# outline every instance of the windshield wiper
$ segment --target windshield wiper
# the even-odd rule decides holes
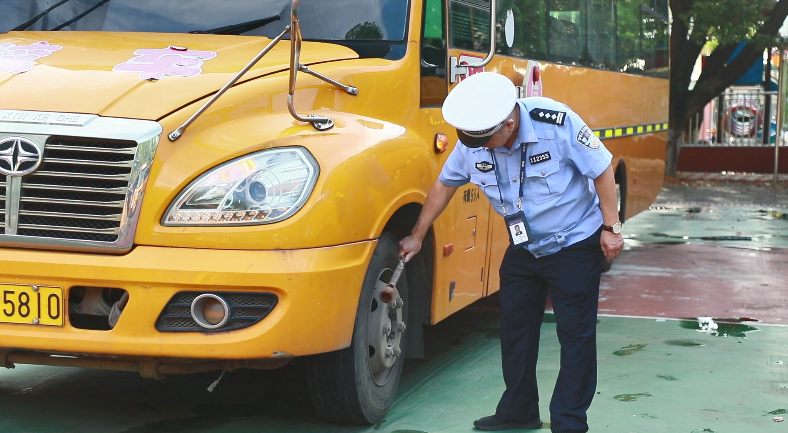
[[[58,26],[54,27],[51,31],[58,31],[65,27],[66,27],[80,20],[89,14],[103,5],[109,2],[111,0],[102,0],[95,5],[88,9],[84,12],[76,16],[70,20]]]
[[[26,22],[21,24],[18,26],[9,31],[23,31],[25,30],[36,22],[41,18],[46,15],[53,10],[66,3],[71,0],[63,0],[45,10],[41,13],[32,18]]]
[[[235,35],[239,35],[262,27],[270,23],[282,19],[279,15],[268,17],[243,23],[225,26],[207,30],[198,30],[190,31],[191,34],[212,34]]]

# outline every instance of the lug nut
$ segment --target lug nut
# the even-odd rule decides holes
[[[403,322],[399,322],[398,325],[398,329],[400,332],[404,332],[406,329],[406,324]]]
[[[386,325],[386,326],[383,330],[383,334],[386,335],[390,334],[392,330],[391,324],[390,323]]]

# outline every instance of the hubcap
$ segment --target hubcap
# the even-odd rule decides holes
[[[369,366],[371,375],[375,383],[379,386],[384,386],[390,375],[392,367],[401,353],[400,343],[402,334],[405,330],[406,326],[402,318],[402,308],[404,303],[398,292],[394,287],[394,301],[384,304],[380,299],[380,294],[387,286],[394,272],[388,268],[381,271],[375,285],[375,290],[368,311],[368,336]]]

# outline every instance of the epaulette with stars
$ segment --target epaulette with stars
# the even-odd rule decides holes
[[[529,112],[532,119],[536,121],[544,122],[553,124],[563,126],[565,121],[566,116],[566,112],[556,111],[538,108],[535,108]]]

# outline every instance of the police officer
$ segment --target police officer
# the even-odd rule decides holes
[[[470,182],[481,188],[497,212],[503,216],[510,242],[500,268],[500,300],[502,367],[506,388],[494,414],[474,421],[475,428],[488,431],[541,427],[536,369],[541,324],[548,292],[556,315],[558,338],[561,346],[560,370],[549,407],[552,432],[588,432],[587,415],[596,387],[596,322],[600,277],[604,260],[616,258],[623,249],[611,155],[580,117],[565,105],[545,97],[516,98],[515,86],[509,79],[496,73],[484,72],[469,77],[455,87],[443,103],[443,116],[457,131],[460,141],[448,158],[437,180],[431,187],[412,234],[400,241],[400,255],[409,261],[420,249],[422,241],[430,226],[446,207],[457,188]]]

